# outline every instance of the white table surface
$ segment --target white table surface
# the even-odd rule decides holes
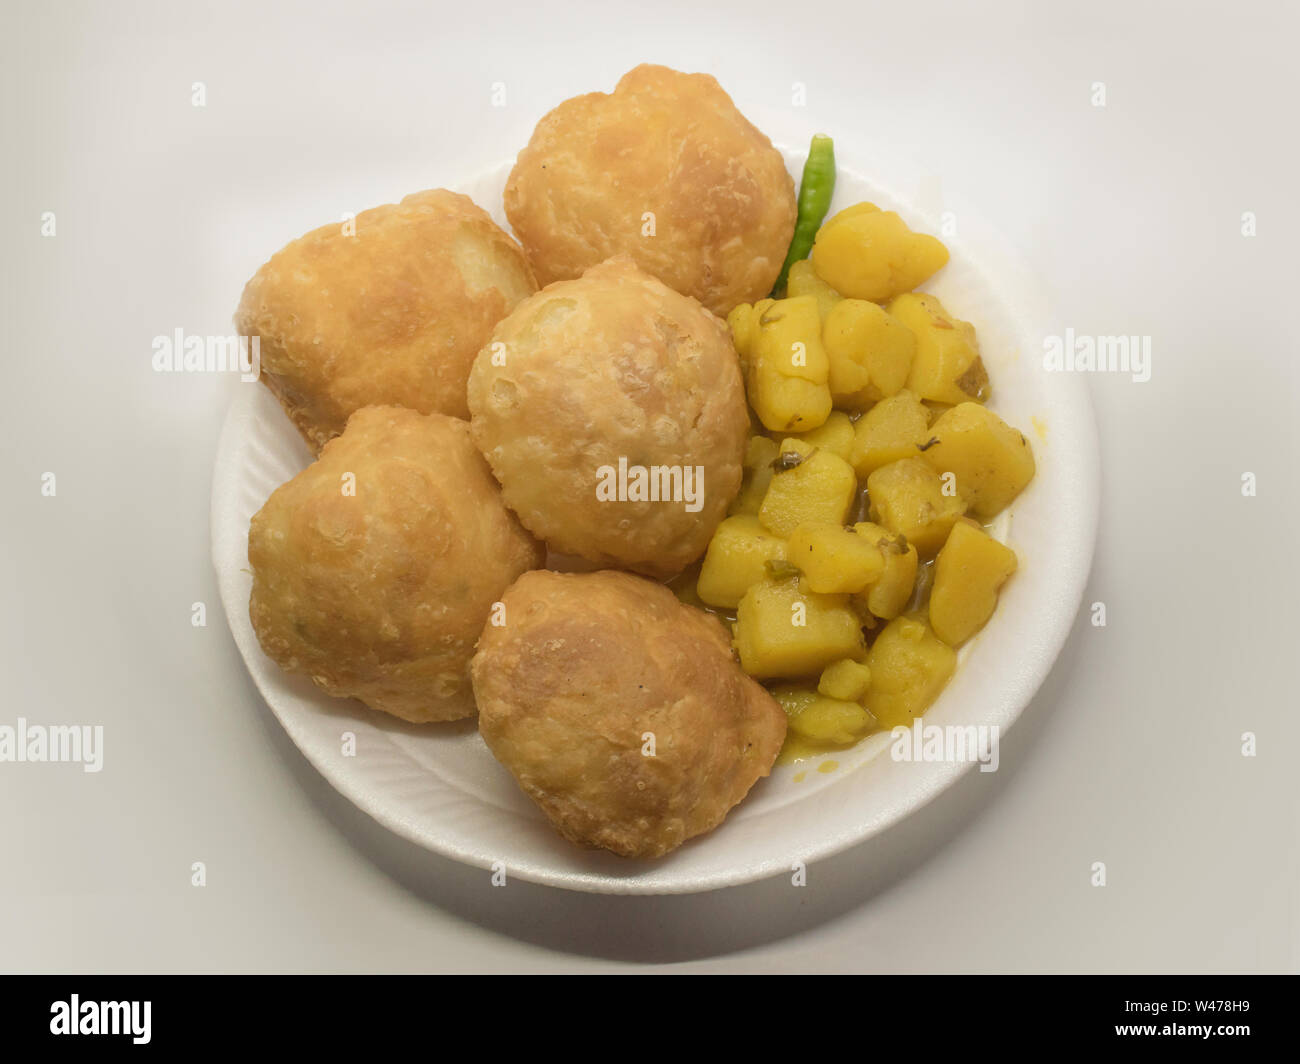
[[[1297,247],[1294,6],[1187,4],[817,4],[496,4],[20,3],[0,8],[4,144],[0,580],[1,721],[103,724],[106,762],[98,775],[65,765],[0,764],[0,969],[23,971],[1296,971],[1300,966],[1300,739],[1296,687],[1300,317],[1294,312]],[[318,223],[460,177],[519,149],[539,115],[566,96],[603,88],[643,59],[715,73],[747,114],[775,138],[795,142],[824,129],[851,150],[856,130],[937,176],[916,193],[989,219],[1054,292],[1063,329],[1152,337],[1152,380],[1092,379],[1103,454],[1103,514],[1089,601],[1105,601],[1109,625],[1095,629],[1083,615],[1049,682],[1004,743],[999,772],[973,775],[893,832],[868,864],[857,851],[811,867],[806,888],[779,879],[709,895],[659,898],[586,897],[513,882],[505,887],[389,836],[334,793],[286,740],[248,680],[219,611],[209,559],[208,496],[215,440],[233,381],[150,369],[155,334],[225,334],[243,282],[274,248]],[[57,236],[40,235],[42,211],[56,212]],[[1242,498],[1240,476],[1256,473],[1258,497]],[[192,603],[206,602],[208,626],[191,626]],[[1106,862],[1107,886],[1090,885],[1092,862]],[[206,863],[207,886],[190,886],[193,861]],[[1257,757],[1240,755],[1244,731],[1257,734]],[[506,84],[507,107],[491,107],[492,83]],[[191,106],[193,82],[206,83],[207,107]],[[1258,235],[1240,235],[1244,211],[1256,213]],[[806,84],[807,106],[791,107],[792,83]],[[1106,83],[1106,107],[1092,106],[1093,82]],[[57,473],[57,496],[39,491],[46,471]]]

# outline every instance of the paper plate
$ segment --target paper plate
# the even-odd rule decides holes
[[[387,829],[438,854],[484,868],[504,866],[507,876],[574,890],[637,894],[697,892],[752,881],[828,856],[869,838],[925,804],[972,767],[970,762],[893,760],[884,733],[828,757],[776,767],[716,830],[655,861],[631,860],[576,847],[559,836],[480,740],[473,722],[415,727],[320,692],[306,679],[285,674],[261,652],[248,617],[247,535],[250,519],[276,487],[310,463],[309,452],[265,386],[243,383],[224,423],[216,458],[212,502],[213,557],[225,613],[252,678],[293,742],[330,784]],[[1098,473],[1095,429],[1085,381],[1076,375],[1044,372],[1039,354],[1051,318],[1030,273],[1005,252],[994,232],[963,213],[958,236],[945,236],[952,262],[927,287],[955,314],[975,323],[993,388],[992,408],[1031,438],[1037,462],[1037,477],[1014,505],[1001,533],[1016,549],[1020,564],[987,628],[963,650],[957,674],[924,719],[927,724],[996,726],[1005,734],[1046,677],[1072,626],[1091,565],[1097,515]],[[898,211],[918,230],[940,233],[942,223],[890,191],[918,187],[904,166],[884,163],[873,148],[871,178],[841,162],[833,211],[865,199]],[[457,186],[505,224],[501,203],[509,162]],[[784,153],[797,180],[804,153]],[[355,735],[355,756],[344,756],[344,733]],[[834,771],[818,771],[821,762],[834,760]]]

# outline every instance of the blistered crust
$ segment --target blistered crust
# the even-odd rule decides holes
[[[771,768],[785,738],[786,716],[774,699],[735,664],[726,632],[717,618],[679,602],[666,587],[626,573],[563,574],[540,570],[522,575],[504,595],[505,624],[486,626],[471,666],[481,734],[492,751],[566,839],[631,857],[656,857],[717,826]]]
[[[621,257],[592,268],[581,279],[556,283],[521,303],[497,328],[471,369],[468,392],[473,437],[501,482],[505,500],[527,528],[555,550],[610,567],[627,568],[657,576],[673,575],[702,554],[740,484],[749,421],[738,360],[725,324],[689,298],[674,292]],[[622,459],[628,468],[679,470],[680,498],[638,499],[630,482],[612,500],[598,490]],[[687,498],[687,468],[703,482],[697,502]]]
[[[343,434],[325,445],[319,460],[277,489],[251,521],[248,558],[254,575],[249,615],[264,652],[287,671],[306,675],[330,695],[359,699],[372,707],[412,722],[451,720],[474,714],[467,664],[492,605],[519,574],[541,563],[542,550],[504,506],[494,479],[470,440],[467,423],[439,414],[424,416],[406,408],[364,408],[351,417]]]
[[[520,247],[467,197],[441,189],[412,194],[400,202],[364,211],[355,218],[355,236],[341,223],[324,226],[289,244],[261,267],[245,288],[235,319],[240,335],[259,337],[262,377],[315,453],[342,430],[349,416],[362,406],[391,404],[466,418],[465,381],[472,360],[496,323],[537,287]]]
[[[617,254],[630,254],[643,270],[723,316],[737,304],[767,297],[780,270],[792,236],[796,214],[794,186],[781,155],[766,136],[745,119],[712,76],[681,73],[662,66],[642,65],[625,74],[612,94],[592,93],[569,99],[541,118],[527,146],[520,152],[505,191],[506,213],[541,284],[578,277],[587,268]]]

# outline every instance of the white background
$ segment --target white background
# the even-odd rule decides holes
[[[103,724],[106,768],[0,764],[0,969],[24,971],[546,971],[587,969],[777,971],[1294,971],[1300,968],[1300,736],[1296,698],[1298,318],[1295,311],[1297,18],[1293,4],[766,4],[531,4],[5,3],[0,13],[3,95],[3,396],[0,515],[0,721]],[[545,110],[576,92],[611,89],[620,73],[644,59],[714,73],[756,124],[788,144],[824,129],[859,158],[877,143],[935,176],[914,194],[990,220],[1054,293],[1062,330],[1152,337],[1152,380],[1093,379],[1104,469],[1100,542],[1087,602],[1106,602],[1106,628],[1080,621],[1049,682],[1004,743],[1000,772],[973,775],[889,835],[886,845],[814,865],[803,889],[781,879],[693,898],[590,897],[489,879],[391,837],[331,791],[287,741],[248,680],[219,610],[209,561],[208,496],[216,436],[234,381],[150,370],[152,337],[173,332],[226,334],[243,283],[280,244],[343,214],[446,183],[515,153]],[[207,863],[208,886],[190,887],[191,862]],[[57,213],[57,237],[40,236],[41,212]],[[1244,471],[1258,475],[1258,498],[1241,497]],[[1258,757],[1240,756],[1244,731],[1258,735]],[[1108,885],[1090,886],[1092,862],[1106,862]],[[492,83],[506,83],[508,107],[491,107]],[[207,107],[190,106],[193,82],[207,84]],[[1258,236],[1240,235],[1244,211],[1258,215]],[[40,496],[45,471],[57,473],[57,497]],[[792,83],[807,84],[807,106],[791,107]],[[207,628],[189,622],[196,601],[208,605]],[[1093,82],[1106,83],[1106,107],[1092,106]]]

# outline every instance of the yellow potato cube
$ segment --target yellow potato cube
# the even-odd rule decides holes
[[[855,593],[863,590],[881,575],[884,568],[884,556],[876,545],[853,530],[834,523],[805,522],[797,526],[790,535],[785,558],[801,570],[807,589],[817,593]]]
[[[955,476],[957,491],[967,502],[971,512],[982,520],[989,520],[1012,502],[1035,475],[1035,463],[1030,445],[1025,436],[986,408],[974,403],[962,403],[941,414],[930,431],[934,444],[926,448],[922,456],[938,473],[950,472]]]
[[[812,296],[817,300],[820,315],[824,321],[832,307],[844,298],[817,275],[810,261],[805,259],[795,262],[789,271],[787,283],[787,297]]]
[[[999,589],[1017,568],[1017,557],[1011,549],[991,537],[975,524],[964,520],[954,526],[935,563],[934,581],[929,603],[929,618],[932,629],[944,642],[955,648],[976,634],[987,622],[996,608]]]
[[[907,327],[876,304],[858,299],[842,299],[828,313],[823,324],[823,343],[829,359],[829,384],[833,400],[837,405],[857,410],[900,391],[908,379],[916,347],[916,338]]]
[[[821,337],[821,321],[815,296],[800,296],[773,301],[759,317],[754,349],[758,358],[766,362],[782,375],[817,383],[826,383],[829,367]]]
[[[729,514],[758,513],[774,472],[772,463],[779,455],[779,444],[769,437],[756,435],[749,438],[747,445],[741,490],[729,509]]]
[[[782,442],[775,472],[759,510],[759,519],[768,530],[785,539],[801,523],[808,521],[843,524],[855,499],[857,483],[852,467],[843,459],[827,450],[813,447],[792,438]]]
[[[903,612],[912,596],[917,577],[919,561],[917,549],[901,537],[874,523],[862,522],[853,526],[860,536],[875,544],[881,551],[885,564],[882,573],[866,592],[855,596],[855,601],[872,615],[883,620],[891,620]]]
[[[930,235],[914,233],[897,213],[880,211],[874,204],[862,203],[842,211],[827,221],[817,233],[810,258],[818,275],[844,297],[883,302],[924,282],[948,261],[948,251],[940,241]]]
[[[801,590],[797,578],[766,579],[752,585],[740,600],[734,632],[734,641],[744,671],[757,679],[816,677],[831,662],[847,657],[861,657],[864,651],[861,626],[845,595],[819,595]]]
[[[843,659],[828,666],[823,671],[818,683],[818,692],[828,697],[851,702],[858,702],[863,698],[870,684],[870,668],[864,664],[850,659]]]
[[[985,402],[990,394],[989,379],[980,355],[974,328],[970,323],[952,317],[934,295],[908,292],[895,298],[888,306],[888,312],[912,330],[916,339],[916,349],[906,387],[924,400],[953,404],[969,401]]]
[[[786,712],[790,733],[813,744],[825,746],[846,746],[852,744],[875,728],[876,720],[859,704],[850,700],[841,700],[799,687],[777,687],[771,692]]]
[[[864,707],[855,702],[839,700],[817,695],[812,702],[787,723],[791,731],[805,739],[830,745],[850,745],[874,729],[877,721]]]
[[[821,324],[816,299],[810,295],[773,301],[757,316],[747,368],[747,389],[750,403],[765,427],[773,431],[808,431],[823,424],[832,408],[828,383],[829,365],[821,340]]]
[[[854,424],[847,414],[841,411],[833,411],[821,426],[806,433],[792,434],[790,438],[797,439],[806,444],[827,450],[849,462],[855,439],[855,431]]]
[[[796,378],[784,377],[761,364],[751,372],[749,394],[751,403],[764,428],[779,432],[797,432],[813,428],[823,423],[833,407],[828,386]]]
[[[951,481],[945,481],[922,457],[901,460],[879,468],[868,477],[869,514],[871,521],[905,537],[923,557],[932,555],[942,546],[954,524],[965,512],[966,506]]]
[[[931,437],[928,410],[912,392],[903,391],[879,402],[866,412],[855,424],[855,439],[849,458],[858,476],[865,479],[878,468],[905,458],[916,457]]]
[[[914,718],[923,714],[937,698],[951,677],[956,667],[957,656],[954,650],[935,636],[924,620],[909,615],[896,618],[879,633],[867,656],[866,663],[871,671],[871,682],[864,699],[865,706],[877,719],[882,728],[910,727]]]
[[[727,316],[727,323],[730,329],[734,345],[740,358],[742,365],[746,364],[752,352],[757,331],[757,315],[754,305],[742,302],[732,309]]]
[[[697,587],[699,598],[709,605],[734,610],[749,587],[768,576],[767,563],[786,560],[787,549],[785,540],[768,532],[753,515],[738,515],[723,519],[710,541],[700,572]]]

